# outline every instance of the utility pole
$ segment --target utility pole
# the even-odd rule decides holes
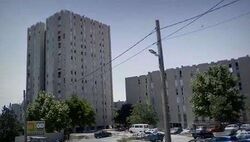
[[[158,53],[159,65],[161,76],[162,91],[161,95],[162,99],[162,105],[163,117],[165,133],[165,142],[171,142],[170,128],[169,117],[170,117],[169,113],[168,98],[166,84],[166,74],[164,68],[164,62],[162,50],[161,36],[160,29],[160,25],[159,20],[156,20],[156,25],[157,41]]]
[[[27,115],[26,117],[27,113],[26,115],[27,107],[27,103],[25,90],[23,90],[23,104],[24,118],[24,142],[27,142],[27,123],[26,119]]]

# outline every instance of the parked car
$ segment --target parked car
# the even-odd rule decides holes
[[[161,141],[163,141],[164,135],[164,133],[160,132],[156,132],[158,133],[153,133],[149,134],[146,136],[146,140],[148,140],[152,142]]]
[[[241,131],[242,130],[250,131],[250,124],[242,124],[240,127]]]
[[[158,131],[158,129],[156,128],[152,128],[154,129],[149,129],[145,131],[145,134],[150,134],[159,132]]]
[[[184,135],[191,134],[191,129],[190,129],[186,128],[188,129],[183,129],[183,131],[179,134]]]
[[[113,135],[111,133],[104,130],[101,130],[94,133],[95,138],[98,138],[109,137]]]
[[[250,142],[250,133],[247,133],[244,129],[243,131],[245,131],[245,132],[237,134],[236,136],[239,140],[239,142]]]
[[[47,140],[47,138],[42,136],[31,136],[30,138],[29,136],[30,142],[46,142]]]
[[[206,138],[210,138],[214,137],[213,133],[209,131],[204,127],[200,128],[202,129],[197,129],[194,131],[192,133],[193,138],[196,138],[194,139],[199,138],[205,139]]]
[[[239,125],[235,124],[230,124],[226,126],[225,129],[226,130],[236,130],[236,132],[239,128]]]
[[[170,131],[171,134],[180,134],[182,132],[182,128],[180,127],[173,127],[175,128],[171,128]]]
[[[238,140],[236,136],[218,136],[220,137],[215,137],[210,140],[210,142],[238,142]]]
[[[149,129],[149,125],[147,124],[134,124],[129,128],[129,132],[134,133],[144,132],[145,131]]]

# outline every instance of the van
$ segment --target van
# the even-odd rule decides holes
[[[134,133],[138,133],[143,132],[149,129],[149,125],[147,124],[131,124],[133,125],[129,128],[129,132]]]

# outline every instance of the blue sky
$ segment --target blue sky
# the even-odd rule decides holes
[[[111,30],[112,56],[114,57],[128,48],[144,36],[153,30],[155,25],[155,19],[159,19],[161,26],[168,25],[198,14],[204,12],[220,1],[218,0],[83,0],[59,0],[0,0],[0,106],[11,103],[19,103],[22,99],[22,90],[25,89],[26,77],[26,55],[27,41],[26,36],[27,28],[33,24],[40,21],[45,22],[46,18],[63,9],[66,9],[102,22],[111,26]],[[248,15],[206,30],[169,40],[164,40],[163,43],[165,67],[168,68],[180,67],[182,65],[190,65],[226,59],[236,58],[250,54],[250,13]],[[136,76],[146,74],[151,71],[158,70],[158,59],[146,50],[134,58],[118,67],[113,70],[113,92],[114,100],[125,100],[125,77]],[[188,32],[208,26],[231,18],[250,11],[250,0],[242,0],[230,6],[206,15],[188,27],[176,34],[176,35]],[[136,53],[148,45],[156,41],[156,35],[154,34],[142,43],[120,58],[113,62],[113,66],[117,64]],[[162,31],[163,38],[184,24],[182,24]],[[222,4],[230,2],[233,0],[225,0]],[[156,45],[151,48],[156,49]]]

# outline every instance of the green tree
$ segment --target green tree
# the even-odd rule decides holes
[[[72,128],[76,128],[74,127],[78,126],[82,127],[87,126],[92,126],[90,125],[95,124],[95,114],[93,109],[89,103],[86,100],[78,98],[76,95],[74,95],[68,100],[66,100],[66,104],[69,106],[69,110],[68,115],[70,116],[71,122],[70,124]]]
[[[18,136],[19,134],[20,129],[21,131],[21,126],[18,121],[17,122],[16,116],[13,111],[14,110],[11,110],[5,106],[4,106],[2,110],[2,114],[0,116],[0,141],[3,142],[11,142],[15,140],[15,136]]]
[[[68,105],[63,102],[61,102],[57,100],[55,100],[54,96],[45,92],[40,92],[37,98],[34,103],[31,104],[28,109],[28,120],[33,121],[37,121],[44,120],[45,122],[45,127],[47,132],[59,131],[65,128],[69,125],[70,120],[68,115],[69,111]]]
[[[193,110],[196,116],[200,116],[213,118],[216,122],[234,122],[238,121],[240,115],[242,110],[244,110],[244,95],[240,94],[237,85],[236,87],[237,81],[232,75],[227,67],[223,66],[213,66],[215,67],[210,67],[208,71],[202,73],[198,73],[194,81],[193,79],[192,85],[193,95],[191,101]]]
[[[123,127],[127,127],[129,126],[129,122],[127,120],[130,115],[131,115],[133,108],[131,104],[123,104],[121,108],[121,110],[120,108],[117,112],[117,115],[115,117],[115,119],[114,119],[116,123],[125,126]]]
[[[137,104],[133,107],[133,110],[131,115],[128,119],[131,124],[142,123],[153,125],[157,125],[155,124],[159,121],[158,120],[156,113],[153,108],[152,105],[139,103]]]

